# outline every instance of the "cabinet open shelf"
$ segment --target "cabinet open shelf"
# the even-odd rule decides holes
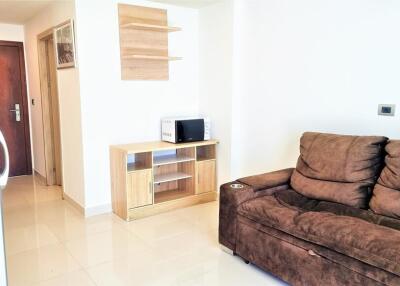
[[[147,165],[141,162],[136,162],[134,163],[128,163],[127,166],[127,170],[128,174],[130,172],[138,171],[141,170],[150,169]]]
[[[185,190],[173,189],[175,190],[171,190],[160,192],[158,192],[154,194],[154,201],[156,204],[159,203],[175,200],[187,197],[193,195],[193,192],[189,190]]]
[[[126,23],[120,25],[120,28],[126,28],[142,30],[152,31],[169,32],[173,32],[179,31],[183,30],[179,27],[164,26],[160,25],[156,25],[140,23]]]
[[[163,183],[180,180],[181,180],[193,177],[192,176],[192,175],[181,172],[172,172],[174,173],[164,174],[154,175],[154,184],[158,184]]]
[[[195,160],[195,158],[190,156],[188,156],[182,155],[175,154],[171,155],[166,155],[162,156],[154,157],[153,161],[153,165],[155,166],[159,166],[171,164],[178,163],[193,161]]]
[[[213,160],[216,158],[215,145],[207,145],[203,146],[199,146],[196,151],[197,161],[202,161]]]
[[[183,58],[181,57],[174,57],[166,56],[148,55],[138,55],[132,54],[134,55],[126,55],[122,56],[122,58],[127,60],[132,59],[137,59],[152,60],[171,61],[181,60]]]

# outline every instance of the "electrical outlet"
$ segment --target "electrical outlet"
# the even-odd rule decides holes
[[[385,116],[394,116],[395,114],[395,105],[393,104],[380,104],[378,107],[378,115]]]

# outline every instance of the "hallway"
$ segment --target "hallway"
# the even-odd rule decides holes
[[[44,186],[31,176],[11,178],[3,197],[5,235],[9,282],[9,286],[52,285],[63,286],[110,285],[114,286],[125,285],[239,285],[282,285],[280,282],[254,267],[244,264],[240,258],[229,255],[220,250],[217,239],[217,231],[218,203],[210,203],[187,208],[127,223],[112,214],[108,214],[86,218],[67,202],[61,199],[61,188]]]

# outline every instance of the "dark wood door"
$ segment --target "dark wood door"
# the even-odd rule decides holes
[[[10,157],[10,176],[28,175],[32,173],[30,143],[29,124],[25,72],[25,67],[23,51],[23,44],[18,42],[12,42],[0,41],[0,129],[4,135],[8,146]],[[3,169],[4,160],[0,157],[0,170]],[[19,108],[19,116],[15,110]]]

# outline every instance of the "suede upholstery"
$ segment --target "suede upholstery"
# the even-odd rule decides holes
[[[317,199],[336,202],[359,208],[366,208],[371,194],[371,189],[382,168],[383,161],[382,157],[384,145],[387,141],[387,137],[375,136],[351,136],[305,132],[301,138],[300,143],[300,154],[295,171],[292,177],[291,182],[292,187],[298,192],[306,196]]]
[[[375,213],[384,215],[399,219],[400,219],[400,141],[390,141],[386,146],[385,151],[386,149],[387,154],[385,158],[385,166],[381,173],[377,183],[374,188],[373,192],[373,196],[370,202],[370,207]]]
[[[240,182],[247,185],[252,186],[252,188],[256,191],[270,188],[281,185],[286,184],[289,182],[291,177],[294,170],[293,168],[287,168],[289,169],[285,169],[273,172],[257,175],[247,177],[239,179],[237,180]]]
[[[311,286],[328,285],[400,285],[400,221],[399,213],[400,201],[398,195],[400,191],[400,141],[390,141],[386,147],[386,166],[383,165],[386,138],[375,136],[362,137],[312,133],[305,133],[301,140],[301,154],[295,170],[290,169],[238,179],[235,183],[240,183],[244,185],[243,189],[235,190],[230,187],[230,183],[220,187],[220,212],[219,241],[238,255],[293,285]]]
[[[234,189],[230,186],[233,184],[240,184],[240,181],[225,184],[221,186],[220,198],[219,221],[220,219],[219,228],[219,239],[221,244],[231,249],[235,249],[236,241],[237,215],[237,209],[239,205],[247,201],[255,198],[273,194],[274,192],[284,190],[289,188],[289,183],[290,177],[287,176],[288,170],[287,168],[281,172],[274,172],[273,176],[274,178],[279,177],[286,178],[286,180],[276,180],[272,183],[269,184],[270,188],[263,190],[259,190],[255,191],[252,187],[246,185],[241,189]],[[270,178],[268,175],[260,175],[262,176]]]
[[[342,216],[324,211],[306,211],[302,209],[290,208],[280,203],[275,196],[265,196],[260,198],[254,199],[241,204],[238,210],[239,214],[259,223],[272,227],[302,239],[334,250],[338,252],[357,259],[366,263],[380,268],[397,275],[400,275],[400,234],[398,230],[372,224],[364,220],[349,216]],[[368,236],[364,235],[368,232]]]

